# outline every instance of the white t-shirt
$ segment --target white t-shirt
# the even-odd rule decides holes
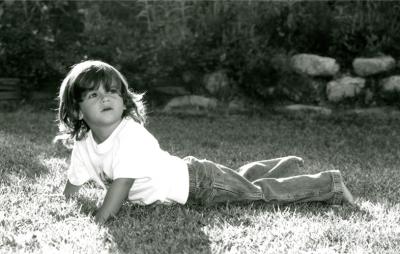
[[[71,162],[68,172],[68,180],[74,185],[81,185],[92,179],[105,189],[104,176],[112,180],[119,178],[131,178],[136,179],[129,192],[128,201],[142,205],[147,205],[155,202],[168,203],[175,202],[183,204],[186,203],[189,192],[189,178],[187,164],[181,159],[171,155],[161,149],[157,140],[140,124],[129,118],[124,118],[120,124],[104,142],[97,144],[94,139],[91,131],[88,132],[87,137],[82,140],[75,142],[71,157]]]

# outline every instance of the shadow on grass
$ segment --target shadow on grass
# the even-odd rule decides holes
[[[44,144],[34,141],[29,140],[27,137],[8,133],[0,132],[0,175],[3,182],[9,182],[13,175],[18,176],[18,178],[25,177],[32,178],[32,179],[49,172],[49,168],[44,162],[45,154],[48,154],[48,147]]]
[[[206,224],[207,219],[201,209],[197,211],[184,206],[176,205],[167,206],[163,205],[138,206],[127,202],[121,209],[117,217],[110,220],[104,225],[108,230],[110,237],[103,240],[113,242],[110,252],[135,253],[211,253],[210,245],[211,241],[202,229]],[[96,210],[96,202],[95,200],[80,196],[77,201],[81,204],[81,213],[87,216],[92,216]]]
[[[0,176],[3,182],[9,182],[12,176],[12,175],[16,175],[20,178],[21,177],[35,178],[43,174],[48,174],[49,170],[46,165],[44,165],[41,159],[38,155],[33,152],[27,150],[17,146],[19,145],[9,146],[5,145],[0,147]]]
[[[210,246],[211,242],[209,238],[203,230],[205,225],[203,220],[204,214],[178,205],[168,206],[155,206],[140,207],[132,205],[125,210],[125,216],[121,217],[117,220],[115,220],[108,224],[109,232],[113,237],[117,244],[120,251],[125,252],[130,252],[135,251],[147,253],[211,253]]]
[[[52,143],[52,139],[50,133],[45,135],[34,135],[30,133],[14,133],[13,131],[5,129],[0,129],[0,176],[2,181],[8,183],[13,176],[17,176],[18,178],[25,177],[33,179],[40,176],[49,173],[50,167],[46,161],[52,158],[63,158],[68,157],[70,152],[60,144],[56,145]]]
[[[56,130],[54,120],[54,112],[33,110],[33,108],[27,105],[20,105],[15,112],[0,112],[0,176],[6,182],[15,175],[19,178],[23,177],[34,178],[49,172],[49,168],[43,163],[44,157],[51,157],[58,149],[51,143]]]
[[[289,220],[294,216],[307,218],[311,217],[334,218],[339,218],[346,220],[356,217],[369,220],[374,217],[365,209],[351,207],[347,205],[336,207],[319,202],[282,205],[264,203],[260,201],[246,204],[240,203],[224,204],[208,207],[197,205],[173,205],[169,206],[161,205],[140,206],[127,203],[123,206],[117,217],[104,224],[110,235],[103,240],[112,244],[110,251],[143,253],[212,253],[211,244],[219,239],[210,239],[211,236],[207,233],[209,229],[221,228],[221,233],[229,227],[254,227],[258,223],[258,219],[281,214]],[[81,205],[81,212],[90,217],[96,210],[96,201],[85,197],[80,197],[78,201]],[[228,248],[220,251],[229,251],[229,243],[222,248]],[[234,240],[224,239],[228,241]]]

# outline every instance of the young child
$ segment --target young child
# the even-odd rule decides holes
[[[59,92],[59,120],[60,134],[58,138],[74,142],[64,195],[68,198],[79,191],[80,187],[89,180],[93,180],[107,190],[104,200],[95,216],[95,221],[103,223],[111,216],[115,216],[125,200],[142,205],[157,203],[196,203],[209,205],[221,202],[261,200],[282,203],[291,202],[324,201],[333,204],[341,204],[344,200],[353,205],[353,197],[345,186],[339,171],[333,170],[311,175],[300,175],[299,168],[303,162],[301,158],[292,156],[250,163],[236,171],[208,160],[200,160],[190,156],[182,159],[171,155],[161,149],[158,142],[144,127],[145,111],[141,94],[137,94],[129,90],[127,81],[117,69],[101,61],[85,61],[74,66],[63,81]]]

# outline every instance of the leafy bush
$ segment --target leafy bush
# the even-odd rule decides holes
[[[92,58],[104,60],[116,66],[125,74],[132,85],[140,90],[150,90],[155,86],[180,84],[193,93],[202,93],[202,75],[221,69],[225,70],[234,83],[247,93],[265,100],[270,100],[271,91],[275,91],[274,98],[278,95],[293,100],[292,92],[301,89],[293,99],[305,97],[308,80],[291,72],[285,59],[296,53],[313,53],[337,58],[343,69],[349,69],[353,58],[357,56],[370,56],[382,54],[399,55],[400,49],[396,42],[400,40],[400,3],[381,1],[273,1],[269,2],[257,1],[238,2],[234,1],[84,1],[80,2],[63,0],[51,1],[5,1],[0,3],[0,71],[2,75],[33,77],[38,90],[47,78],[58,80],[68,71],[69,66],[84,59]],[[280,64],[276,63],[277,56],[284,56]]]
[[[2,76],[6,76],[23,77],[29,80],[27,89],[37,89],[39,82],[48,79],[55,79],[61,74],[64,69],[64,64],[75,61],[77,48],[75,45],[79,45],[79,34],[82,30],[83,24],[75,2],[63,1],[5,1],[0,4],[0,72]]]
[[[365,56],[369,57],[384,54],[396,56],[400,54],[400,47],[397,42],[400,38],[399,30],[400,32],[400,2],[394,1],[353,1],[350,5],[344,2],[340,2],[335,5],[334,27],[332,31],[332,44],[329,50],[329,54],[338,57],[344,65],[349,66],[353,58],[359,56]]]

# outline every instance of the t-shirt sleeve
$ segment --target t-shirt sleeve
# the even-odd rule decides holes
[[[67,176],[69,181],[71,184],[79,186],[90,180],[90,176],[85,166],[78,148],[77,144],[75,144],[71,155],[71,160],[69,168],[67,172]]]
[[[154,159],[156,154],[160,152],[160,148],[157,140],[142,126],[136,127],[134,132],[124,133],[123,137],[120,141],[120,145],[117,156],[118,158],[114,168],[113,177],[114,179],[121,178],[132,178],[137,179],[149,177],[152,173],[151,171],[154,167],[154,163],[158,163]]]

